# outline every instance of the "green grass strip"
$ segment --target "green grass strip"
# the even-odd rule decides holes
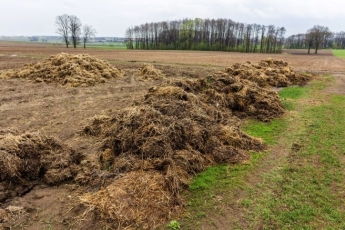
[[[345,96],[332,96],[330,99],[330,104],[312,107],[306,110],[302,115],[302,120],[308,121],[305,131],[294,142],[298,142],[299,149],[292,150],[286,163],[279,171],[275,172],[272,178],[277,177],[281,178],[276,184],[275,188],[272,192],[265,196],[255,198],[258,202],[253,213],[255,219],[262,219],[261,227],[264,229],[345,229],[345,202],[343,195],[345,188],[344,184],[345,144],[345,115],[344,111],[345,103]],[[272,183],[272,181],[265,181],[263,185]]]
[[[340,58],[345,58],[345,50],[340,49],[338,50],[332,50],[333,55]]]

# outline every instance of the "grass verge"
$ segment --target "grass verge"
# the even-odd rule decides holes
[[[345,58],[345,50],[339,49],[341,50],[332,50],[333,55],[340,58]]]
[[[345,104],[345,96],[332,96],[327,100],[327,104],[316,106],[310,106],[301,113],[301,121],[305,121],[305,126],[302,131],[295,127],[298,134],[288,137],[291,142],[291,148],[285,163],[280,166],[280,169],[273,173],[269,173],[264,177],[271,178],[261,182],[260,187],[254,187],[252,192],[249,196],[250,200],[256,199],[256,201],[251,210],[247,210],[253,220],[257,219],[261,220],[252,227],[266,229],[345,229],[345,215],[343,193],[345,188],[343,167],[345,162],[344,149],[345,151],[345,115],[343,111]],[[274,187],[275,189],[269,191],[267,187]]]
[[[186,196],[189,201],[188,206],[188,214],[181,222],[181,228],[186,229],[200,229],[204,227],[216,227],[219,219],[226,218],[227,226],[232,229],[324,229],[345,229],[345,202],[342,195],[345,189],[343,168],[345,163],[345,114],[342,110],[345,106],[345,97],[338,95],[329,96],[319,91],[326,87],[332,78],[327,75],[306,87],[290,87],[283,90],[279,93],[283,101],[287,101],[290,110],[295,110],[283,118],[275,120],[269,123],[263,123],[256,121],[249,121],[244,128],[251,135],[263,138],[265,142],[271,146],[271,150],[266,153],[252,153],[252,161],[237,165],[224,165],[213,167],[200,174],[192,181],[189,192]],[[273,148],[286,152],[279,160],[275,159]],[[262,174],[255,175],[262,167],[268,167],[266,171],[262,169]],[[279,149],[280,144],[285,149]],[[269,169],[268,164],[274,165]],[[321,103],[309,103],[318,101]],[[236,213],[230,212],[236,209]]]

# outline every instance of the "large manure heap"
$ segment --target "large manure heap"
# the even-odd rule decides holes
[[[65,53],[61,53],[50,57],[44,61],[33,64],[28,64],[18,70],[12,70],[2,73],[0,77],[5,78],[23,78],[31,80],[35,82],[44,82],[73,87],[79,87],[92,86],[98,83],[104,83],[107,79],[118,78],[124,74],[118,69],[114,67],[107,62],[85,54],[73,55]]]

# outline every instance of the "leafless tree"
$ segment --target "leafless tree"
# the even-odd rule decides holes
[[[290,49],[307,49],[309,54],[311,49],[315,48],[315,52],[316,54],[319,48],[325,49],[327,48],[338,49],[345,49],[345,32],[341,31],[342,32],[333,33],[326,27],[318,26],[314,26],[313,28],[308,30],[307,33],[303,34],[292,35],[287,38],[285,42],[285,48]]]
[[[307,34],[308,38],[313,40],[313,42],[315,49],[315,54],[317,54],[317,52],[320,47],[320,44],[322,47],[323,42],[329,38],[332,34],[328,27],[316,25],[312,28],[308,30]],[[309,54],[310,48],[310,47],[309,47],[308,52]]]
[[[127,50],[128,49],[134,49],[133,40],[133,28],[128,28],[125,33],[126,39]]]
[[[92,26],[88,25],[84,25],[83,28],[82,34],[82,38],[84,49],[86,48],[86,42],[88,42],[92,36],[93,38],[97,32],[96,31]]]
[[[338,48],[345,49],[345,32],[343,31],[336,33],[334,37],[335,48]]]
[[[59,16],[57,16],[55,22],[55,23],[57,27],[56,33],[57,33],[62,36],[62,38],[66,45],[66,48],[68,48],[69,44],[69,30],[70,32],[69,25],[69,15],[65,14]]]
[[[284,41],[285,27],[277,27],[272,25],[268,26],[253,24],[248,24],[235,22],[229,19],[199,19],[201,18],[190,19],[186,18],[181,20],[167,21],[152,23],[146,23],[136,26],[127,29],[126,34],[127,47],[130,49],[177,49],[200,50],[213,50],[226,51],[249,52],[277,53],[282,51]]]
[[[266,26],[262,26],[261,29],[261,39],[260,52],[263,53],[264,51],[264,42],[265,38]]]
[[[79,18],[73,15],[71,15],[68,17],[69,21],[69,29],[71,37],[71,40],[73,44],[73,45],[75,49],[77,45],[80,40],[81,30],[81,26],[82,26],[81,22]]]
[[[324,42],[327,41],[327,40],[332,34],[328,27],[320,26],[318,25],[308,30],[305,36],[305,40],[308,50],[308,55],[310,52],[310,50],[313,46],[315,49],[315,53],[316,55],[321,45],[321,48],[325,48],[326,47],[322,47]]]

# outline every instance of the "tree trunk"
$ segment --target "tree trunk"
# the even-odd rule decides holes
[[[315,50],[315,54],[317,54],[318,49],[319,45],[320,44],[316,44]]]
[[[69,46],[69,44],[68,37],[66,38],[64,38],[66,46],[67,49]]]

